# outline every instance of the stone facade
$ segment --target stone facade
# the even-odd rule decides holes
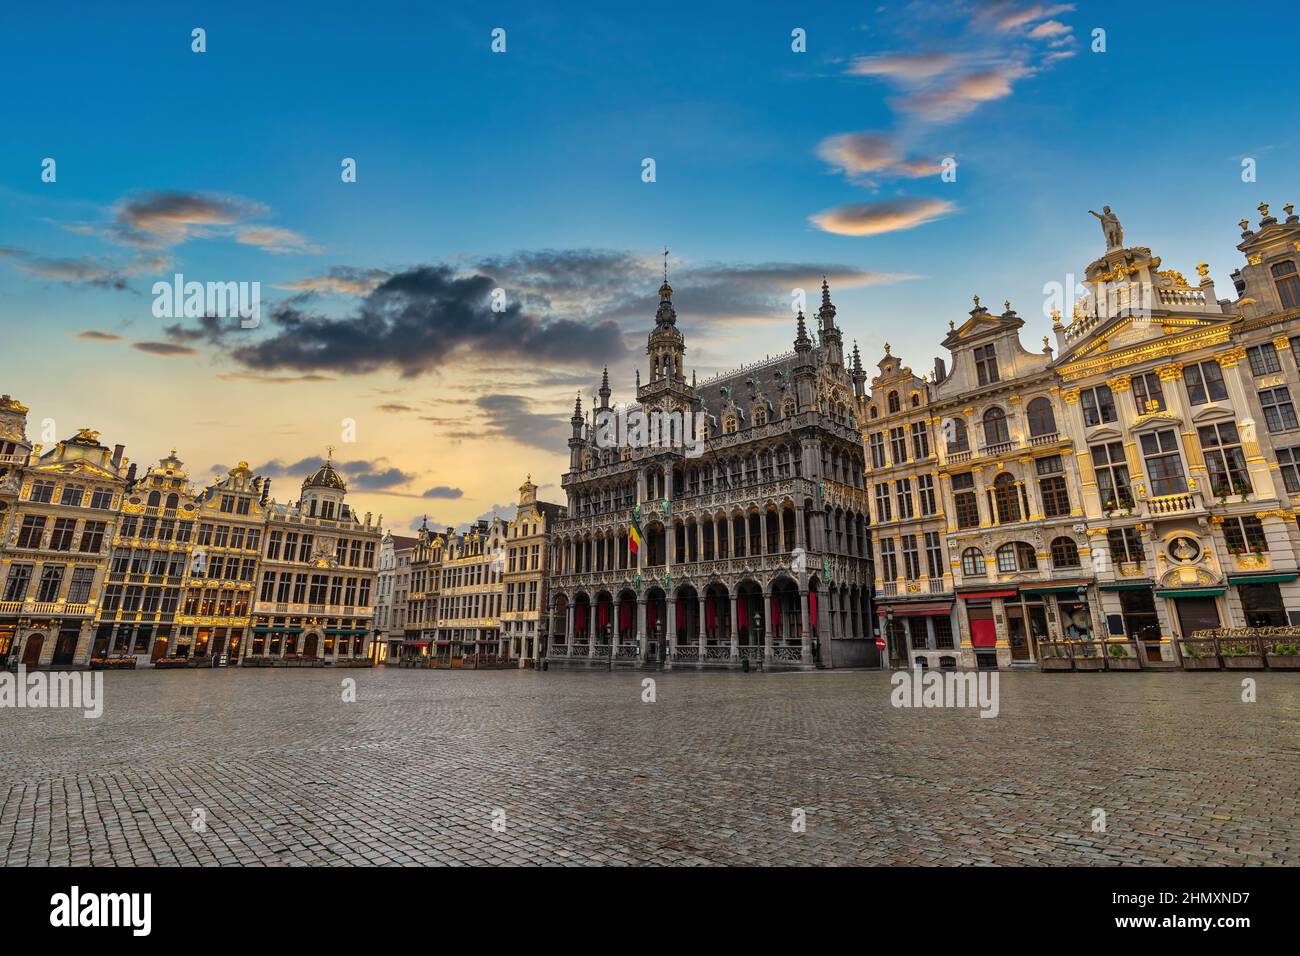
[[[685,374],[685,343],[666,276],[647,344],[649,382],[637,375],[636,402],[620,409],[612,405],[607,373],[590,422],[582,414],[580,396],[571,419],[570,466],[562,481],[568,499],[567,516],[554,524],[548,662],[572,666],[799,667],[875,664],[876,652],[871,632],[871,564],[858,402],[866,379],[855,350],[853,369],[845,368],[842,333],[825,282],[815,344],[799,311],[793,351],[699,383]],[[652,424],[649,436],[618,428],[610,441],[609,421],[641,417]],[[639,526],[643,541],[635,551],[628,535]]]
[[[265,530],[257,600],[254,606],[252,636],[245,659],[256,658],[260,662],[309,659],[334,662],[367,658],[373,623],[376,564],[383,529],[368,513],[362,520],[345,503],[346,486],[329,461],[303,482],[301,498],[284,506],[271,501]]]
[[[5,395],[0,400],[0,655],[30,667],[84,665],[89,662],[95,618],[120,517],[123,495],[134,476],[121,446],[111,450],[98,442],[98,433],[85,428],[44,452],[25,435],[27,407]]]
[[[1288,205],[1285,222],[1272,217],[1264,204],[1257,229],[1241,221],[1244,265],[1233,274],[1237,299],[1218,299],[1204,262],[1195,287],[1145,247],[1112,246],[1084,269],[1083,288],[1068,325],[1054,318],[1055,347],[1044,337],[1042,352],[1028,352],[1018,340],[1023,322],[1009,305],[997,316],[979,303],[944,341],[952,363],[937,362],[929,381],[913,383],[941,437],[937,462],[962,666],[1054,666],[1062,658],[1105,659],[1115,666],[1177,667],[1193,631],[1214,627],[1279,626],[1300,622],[1297,552],[1300,547],[1300,431],[1295,412],[1300,344],[1300,221]],[[879,537],[892,530],[877,514]]]

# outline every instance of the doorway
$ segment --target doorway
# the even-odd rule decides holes
[[[1189,639],[1196,630],[1219,628],[1221,623],[1216,600],[1211,597],[1187,597],[1175,599],[1181,634],[1184,640]]]
[[[22,657],[22,664],[26,667],[30,668],[38,665],[44,641],[44,635],[39,633],[31,634],[26,643]]]
[[[319,636],[315,633],[311,633],[305,638],[304,656],[311,658],[317,657],[317,652],[319,640]]]
[[[79,636],[79,630],[64,630],[59,633],[51,663],[55,666],[64,666],[71,665],[74,659]]]

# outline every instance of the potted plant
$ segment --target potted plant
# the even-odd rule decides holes
[[[1183,669],[1220,669],[1220,663],[1214,639],[1202,638],[1182,641],[1180,649]]]
[[[1263,642],[1265,646],[1265,656],[1268,667],[1272,669],[1300,669],[1300,639],[1294,636],[1281,640],[1265,638]]]
[[[1099,654],[1096,645],[1091,641],[1082,641],[1074,643],[1074,661],[1075,669],[1082,671],[1088,670],[1093,671],[1105,669],[1105,658]]]
[[[1140,661],[1136,654],[1131,651],[1127,641],[1114,641],[1109,644],[1107,649],[1108,659],[1108,669],[1117,670],[1135,670],[1140,668]]]
[[[1260,645],[1260,638],[1238,637],[1219,640],[1219,651],[1225,669],[1262,669],[1264,665],[1264,658]]]
[[[1057,670],[1073,670],[1073,663],[1068,643],[1053,641],[1039,641],[1039,657],[1040,669],[1044,671]]]

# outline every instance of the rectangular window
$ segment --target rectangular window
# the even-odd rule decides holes
[[[1117,414],[1112,391],[1107,385],[1102,385],[1083,390],[1080,394],[1080,399],[1085,425],[1093,426],[1105,423],[1111,423],[1117,421]]]
[[[925,532],[925,541],[928,575],[932,578],[941,578],[943,574],[943,555],[940,534],[936,532]]]
[[[1198,428],[1198,435],[1207,465],[1210,487],[1213,494],[1220,498],[1236,494],[1250,493],[1252,489],[1235,422],[1225,422],[1215,425],[1209,425]]]
[[[1194,406],[1204,404],[1211,401],[1223,401],[1227,399],[1227,392],[1221,368],[1215,360],[1184,367],[1183,372],[1184,381],[1187,391],[1189,403]]]
[[[1133,375],[1131,380],[1134,397],[1139,415],[1146,414],[1150,411],[1163,411],[1166,407],[1160,380],[1157,374],[1148,372]]]
[[[914,459],[919,460],[926,459],[930,455],[927,425],[923,422],[916,422],[911,425],[911,433]]]
[[[898,508],[898,516],[900,520],[912,518],[914,514],[913,502],[911,492],[910,479],[903,478],[897,481],[895,485]]]
[[[902,540],[902,551],[904,559],[905,576],[908,581],[915,580],[920,577],[920,569],[919,554],[916,535],[903,535]]]
[[[1070,505],[1061,456],[1057,455],[1036,459],[1036,472],[1040,476],[1039,487],[1044,517],[1054,517],[1068,515],[1070,511]]]
[[[67,595],[67,601],[71,604],[83,604],[89,602],[95,571],[94,567],[80,566],[74,568]]]
[[[885,445],[883,433],[878,432],[871,435],[869,441],[872,464],[873,468],[882,468],[886,466]]]
[[[13,564],[5,583],[4,601],[23,601],[26,596],[33,570],[33,565],[27,564]]]
[[[973,351],[978,382],[981,386],[990,384],[999,381],[999,377],[995,347],[992,343],[984,346],[978,347]]]
[[[1122,442],[1113,442],[1107,444],[1090,446],[1089,450],[1093,462],[1101,504],[1104,511],[1125,510],[1133,506],[1133,500],[1124,448]]]
[[[892,462],[895,466],[907,461],[907,445],[905,431],[902,427],[897,427],[890,430],[890,438]]]
[[[114,496],[112,489],[95,488],[92,494],[90,502],[90,509],[107,510],[111,509]]]
[[[1131,527],[1109,529],[1107,533],[1110,557],[1117,564],[1131,563],[1141,565],[1144,558],[1144,553],[1140,536],[1136,529]]]
[[[1269,550],[1261,519],[1254,516],[1225,517],[1223,524],[1224,537],[1230,553],[1234,554],[1257,553],[1264,553]]]
[[[894,539],[886,538],[881,540],[882,579],[888,582],[896,581],[898,575],[898,570]]]
[[[955,513],[957,528],[967,528],[979,526],[980,520],[977,496],[974,490],[974,474],[969,472],[952,476],[951,481],[954,493]]]
[[[80,506],[85,492],[85,486],[69,484],[64,486],[60,495],[60,503],[64,505],[73,506]]]
[[[878,522],[886,522],[892,520],[891,505],[889,495],[889,488],[887,484],[880,484],[875,486],[876,510],[876,518]]]
[[[1300,494],[1300,447],[1278,449],[1277,453],[1278,461],[1286,490],[1290,494]]]
[[[278,560],[280,556],[282,543],[282,532],[276,530],[272,530],[268,537],[267,551],[266,556],[268,560]]]
[[[934,515],[937,511],[937,504],[935,495],[933,475],[924,474],[917,477],[918,494],[920,502],[920,507],[922,515]]]
[[[1247,354],[1250,362],[1252,373],[1256,377],[1279,372],[1281,368],[1276,348],[1270,343],[1248,347]]]
[[[1141,435],[1141,444],[1152,494],[1157,497],[1168,495],[1186,493],[1187,487],[1174,429],[1157,431]]]
[[[36,548],[40,546],[46,520],[45,516],[25,515],[23,521],[16,544],[20,548]]]
[[[55,522],[50,543],[50,549],[57,551],[71,551],[77,520],[68,518],[58,518]]]
[[[33,484],[30,490],[28,500],[41,503],[48,503],[52,501],[54,494],[55,486],[54,482],[49,481],[37,480]]]
[[[1260,390],[1259,397],[1269,432],[1289,431],[1297,428],[1297,420],[1295,410],[1288,390],[1284,385],[1276,388]]]

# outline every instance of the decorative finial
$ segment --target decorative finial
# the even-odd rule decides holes
[[[1042,337],[1042,341],[1045,348],[1049,347],[1049,337],[1045,335]]]
[[[1288,203],[1283,206],[1284,210],[1289,217],[1293,215],[1294,204]]]
[[[1209,265],[1205,262],[1201,260],[1195,267],[1202,281],[1205,281],[1208,277]]]
[[[1009,299],[1004,299],[1004,310],[1008,313],[1012,311],[1011,306]]]
[[[955,320],[950,319],[949,324],[950,331],[955,331]]]
[[[980,308],[980,298],[978,294],[973,295],[973,300],[975,308],[978,309]]]
[[[1061,311],[1057,308],[1053,308],[1051,315],[1053,321],[1053,325],[1061,325]]]
[[[327,464],[332,464],[332,454],[334,450],[334,446],[330,445],[331,446],[327,446]]]
[[[668,264],[669,248],[665,245],[663,254],[664,260],[663,268],[664,270],[664,283],[667,284],[668,280]]]
[[[1244,218],[1237,223],[1241,229],[1245,232],[1249,232],[1249,221]]]
[[[891,344],[885,341],[884,346],[885,353],[887,356],[891,354]]]
[[[1257,208],[1260,213],[1262,218],[1269,218],[1269,204],[1266,202],[1261,202]]]

